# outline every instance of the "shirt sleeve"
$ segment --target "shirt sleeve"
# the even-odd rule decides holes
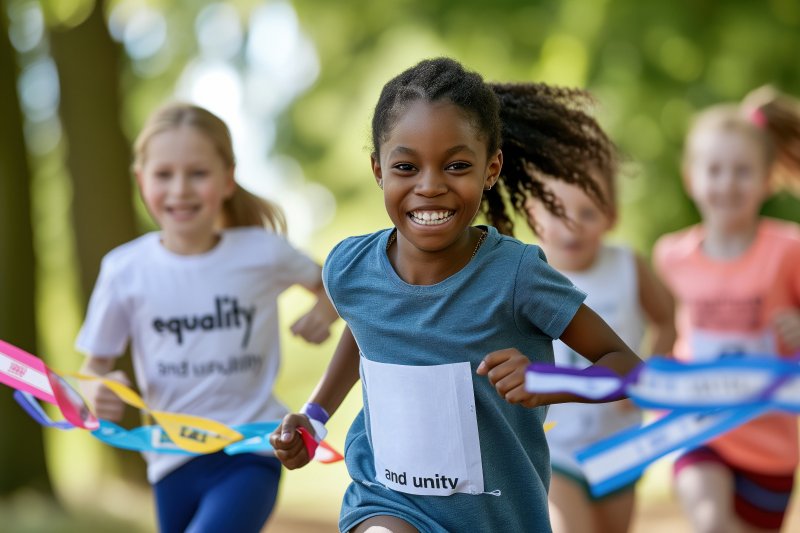
[[[341,249],[345,241],[339,241],[329,253],[322,267],[322,279],[327,294],[334,307],[336,307],[335,291],[335,278],[334,273],[338,271],[338,268],[334,266],[336,262],[337,251]]]
[[[276,270],[275,274],[277,282],[287,287],[295,284],[299,284],[311,290],[317,289],[321,283],[321,268],[317,263],[305,254],[299,251],[282,237],[277,237],[277,261],[275,266]]]
[[[115,289],[113,268],[104,260],[90,300],[85,320],[77,337],[75,346],[78,351],[91,356],[119,357],[123,354],[131,333],[129,316],[119,291]]]
[[[527,246],[522,256],[516,277],[515,288],[515,298],[516,316],[534,326],[553,339],[559,338],[587,296],[568,279],[549,265],[541,248],[537,246]]]

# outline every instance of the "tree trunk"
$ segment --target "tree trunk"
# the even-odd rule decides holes
[[[36,353],[35,296],[35,280],[36,274],[30,196],[30,172],[23,132],[23,125],[16,85],[18,74],[15,51],[8,38],[9,23],[5,9],[0,9],[0,118],[0,182],[0,338],[31,352]],[[13,401],[11,388],[0,385],[0,487],[0,496],[7,495],[23,487],[33,488],[49,494],[51,489],[46,467],[41,428]]]
[[[53,29],[51,33],[52,53],[57,66],[61,87],[60,114],[67,143],[67,164],[73,187],[72,214],[75,232],[80,281],[84,306],[97,277],[102,257],[113,248],[135,237],[137,233],[129,166],[130,150],[120,124],[121,102],[119,78],[121,51],[108,32],[103,13],[103,2],[97,0],[89,17],[77,26],[66,29]],[[126,477],[144,481],[144,465],[139,455],[117,450],[116,454]],[[125,421],[126,425],[139,425],[138,414],[129,410]],[[119,366],[132,377],[130,357],[120,359]]]
[[[120,71],[120,49],[107,32],[101,2],[97,1],[90,17],[78,26],[65,30],[54,29],[51,34],[52,52],[57,66],[61,87],[60,113],[68,144],[67,162],[73,185],[73,206],[72,213],[76,233],[81,285],[84,295],[89,294],[94,284],[103,255],[116,246],[133,238],[136,234],[129,167],[130,151],[120,125],[121,100],[119,79]]]

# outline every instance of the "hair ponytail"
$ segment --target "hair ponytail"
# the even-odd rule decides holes
[[[800,101],[780,92],[771,86],[763,86],[751,92],[744,98],[742,106],[750,121],[767,134],[772,142],[774,150],[774,180],[778,186],[785,186],[792,189],[796,192],[800,192]]]
[[[253,194],[237,184],[231,197],[224,202],[222,216],[220,224],[223,228],[250,226],[263,226],[278,234],[285,234],[287,230],[285,217],[280,207],[270,201]]]
[[[484,193],[482,212],[502,233],[513,234],[513,223],[501,198],[506,195],[512,206],[519,213],[525,215],[525,201],[531,197],[538,199],[550,212],[562,218],[566,216],[560,201],[547,186],[544,180],[551,178],[578,186],[601,206],[614,212],[614,178],[617,167],[617,156],[615,147],[600,126],[587,110],[593,102],[591,95],[584,90],[555,87],[539,83],[520,83],[506,84],[492,83],[491,86],[500,101],[500,116],[502,127],[503,166],[498,186]],[[607,181],[607,194],[592,176],[594,169]]]

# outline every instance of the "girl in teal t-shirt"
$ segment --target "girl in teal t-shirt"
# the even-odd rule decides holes
[[[550,531],[546,499],[550,468],[542,423],[549,403],[577,400],[566,394],[530,394],[524,388],[525,369],[533,361],[552,362],[552,339],[559,338],[594,363],[624,376],[641,361],[595,313],[582,304],[584,295],[547,264],[541,249],[500,234],[512,228],[497,183],[503,164],[497,96],[481,77],[448,58],[423,61],[388,82],[381,93],[372,122],[373,146],[372,169],[394,229],[345,240],[332,251],[324,268],[325,288],[347,325],[328,369],[302,413],[288,416],[270,439],[280,460],[291,470],[310,461],[302,434],[324,433],[323,424],[361,377],[365,406],[352,425],[344,451],[352,482],[345,492],[339,526],[342,531],[363,532],[375,526],[383,531]],[[575,156],[592,143],[609,142],[591,117],[581,122],[568,120],[569,91],[542,103],[541,159],[530,164],[559,178],[582,183],[592,181]],[[482,205],[493,226],[472,226]]]

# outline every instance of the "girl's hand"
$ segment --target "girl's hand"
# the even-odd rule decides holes
[[[779,312],[773,319],[773,325],[779,337],[786,347],[793,351],[800,350],[800,311],[793,309]]]
[[[613,404],[619,414],[625,414],[635,412],[639,410],[639,408],[633,401],[627,398],[613,402]]]
[[[301,317],[292,325],[290,329],[293,334],[301,337],[308,342],[315,344],[319,344],[325,341],[330,335],[330,322],[327,317],[317,311],[317,307],[314,307],[307,313]]]
[[[122,420],[126,404],[100,381],[83,381],[80,387],[83,394],[94,409],[94,414],[99,418],[114,422],[118,422]],[[120,370],[114,370],[102,376],[103,378],[119,382],[127,386],[131,385],[130,381],[125,373]]]
[[[309,431],[312,435],[316,435],[306,416],[302,414],[290,414],[285,416],[280,425],[269,437],[270,443],[275,451],[276,456],[287,469],[291,470],[303,467],[310,462],[311,459],[308,454],[305,445],[301,436],[297,429],[302,427]]]
[[[338,318],[338,314],[328,298],[321,285],[315,292],[318,298],[316,303],[313,308],[294,323],[290,329],[293,334],[301,337],[307,341],[315,344],[319,344],[325,341],[330,335],[330,325]]]
[[[525,407],[530,408],[542,405],[541,398],[536,394],[527,392],[524,387],[525,381],[525,372],[531,360],[515,348],[510,348],[493,352],[487,355],[477,368],[477,374],[487,376],[490,382],[496,389],[499,395],[512,404],[519,404]]]

